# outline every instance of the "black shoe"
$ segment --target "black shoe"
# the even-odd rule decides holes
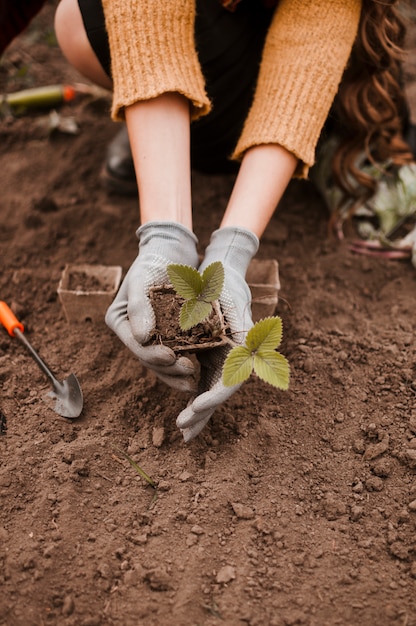
[[[121,195],[134,196],[138,193],[135,173],[127,129],[125,124],[115,136],[108,146],[106,160],[101,173],[100,177],[104,187],[109,191]]]

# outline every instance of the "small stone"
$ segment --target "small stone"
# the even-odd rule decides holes
[[[295,554],[292,559],[293,564],[298,567],[303,566],[305,562],[306,557],[306,553],[304,552],[300,552],[302,553]]]
[[[389,437],[387,433],[383,436],[382,440],[374,444],[370,444],[366,449],[364,453],[364,459],[368,460],[372,460],[379,456],[383,454],[388,450],[389,444]]]
[[[139,545],[143,545],[147,543],[148,539],[148,533],[146,532],[145,532],[132,536],[132,538],[131,538],[134,544]]]
[[[172,588],[171,578],[164,568],[160,567],[148,571],[144,576],[144,581],[149,585],[152,590],[157,591],[164,591],[168,590]]]
[[[362,482],[363,481],[360,481],[353,485],[352,490],[355,493],[359,494],[363,492],[364,490],[364,486]]]
[[[205,532],[202,527],[198,525],[193,525],[191,529],[191,533],[192,533],[196,535],[201,535]]]
[[[351,512],[350,517],[352,521],[358,521],[361,517],[363,513],[363,507],[356,505],[351,508]]]
[[[9,534],[7,530],[4,527],[0,526],[0,544],[2,544],[8,540]]]
[[[189,533],[186,539],[186,543],[187,547],[191,547],[197,544],[198,542],[198,535],[196,535],[191,532],[192,533]]]
[[[360,438],[357,438],[353,441],[352,446],[353,450],[358,454],[364,454],[365,450],[365,445],[364,440]]]
[[[124,573],[124,579],[123,577],[124,583],[128,586],[136,586],[139,580],[139,574],[136,570],[132,569],[128,570]]]
[[[51,558],[55,550],[55,546],[54,544],[50,544],[44,549],[43,554],[43,556],[46,558]]]
[[[102,578],[106,579],[110,579],[113,577],[111,568],[109,564],[105,562],[101,562],[97,567],[97,571]]]
[[[331,494],[328,494],[323,502],[323,508],[326,519],[330,521],[336,520],[346,514],[347,510],[345,504],[341,501],[337,499]]]
[[[410,468],[416,468],[416,450],[414,449],[407,449],[405,455],[406,453],[406,460]]]
[[[254,510],[249,507],[243,504],[239,503],[231,503],[234,512],[238,519],[244,519],[249,520],[254,518]]]
[[[79,459],[72,462],[71,468],[73,475],[76,475],[82,477],[88,477],[90,472],[89,467],[88,460],[84,459]]]
[[[410,418],[409,424],[409,428],[412,433],[416,435],[416,412],[414,413],[412,413],[412,415]]]
[[[69,616],[73,613],[75,606],[72,596],[68,595],[64,597],[64,598],[62,606],[62,614],[65,616]]]
[[[394,605],[388,604],[384,606],[384,610],[386,617],[390,619],[391,620],[395,620],[398,618],[399,614],[397,609]]]
[[[397,521],[402,524],[404,523],[408,523],[410,519],[410,515],[408,511],[406,509],[402,509],[402,510],[398,512]]]
[[[409,549],[404,543],[399,540],[394,542],[389,546],[389,550],[392,555],[401,560],[405,560],[408,558],[409,554]]]
[[[62,455],[62,460],[65,464],[70,465],[71,465],[74,460],[74,453],[69,451],[64,451]]]
[[[380,477],[376,476],[372,476],[365,481],[365,486],[367,490],[368,491],[373,492],[371,491],[379,492],[383,490],[384,486],[383,480]]]
[[[186,482],[192,478],[192,473],[191,473],[187,471],[183,471],[179,476],[179,480],[182,482]]]
[[[416,512],[416,499],[412,501],[411,501],[408,506],[409,510],[413,512]]]
[[[270,535],[271,531],[269,524],[261,517],[257,517],[254,521],[252,525],[257,531],[265,535]]]
[[[153,427],[152,438],[152,442],[154,446],[158,448],[161,447],[164,441],[165,435],[165,431],[164,427],[155,427],[154,429]]]
[[[230,582],[236,578],[236,574],[235,569],[233,566],[227,565],[221,568],[218,572],[216,578],[216,582],[222,584],[226,584]]]
[[[371,468],[373,473],[377,476],[381,478],[386,478],[390,476],[392,471],[392,466],[390,461],[386,458],[382,458],[375,461]]]
[[[303,363],[303,370],[307,373],[311,373],[314,371],[315,367],[312,357],[307,356],[309,357],[306,357]]]

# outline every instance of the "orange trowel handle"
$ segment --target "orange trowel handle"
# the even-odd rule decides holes
[[[12,337],[16,336],[14,332],[16,328],[22,332],[23,332],[24,328],[23,324],[18,320],[12,311],[9,307],[4,301],[0,301],[0,322],[5,328]]]

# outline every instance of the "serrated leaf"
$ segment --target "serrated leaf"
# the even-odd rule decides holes
[[[177,294],[187,300],[198,298],[202,290],[202,278],[198,270],[189,266],[178,264],[170,264],[167,268],[168,277],[174,288]]]
[[[223,384],[226,386],[232,386],[244,382],[251,374],[253,367],[253,356],[246,346],[235,346],[229,353],[224,363],[223,370]]]
[[[212,309],[211,304],[198,300],[194,298],[183,303],[180,313],[180,318],[179,322],[182,330],[188,330],[195,326],[209,316]]]
[[[224,268],[221,262],[217,261],[207,266],[202,275],[202,288],[200,296],[200,299],[206,302],[212,302],[218,299],[221,293],[224,281]]]
[[[286,358],[282,355],[274,350],[263,350],[255,354],[254,359],[254,370],[258,377],[264,381],[280,389],[287,390],[289,386],[290,370],[289,364]]]
[[[261,349],[266,350],[273,350],[280,345],[282,338],[282,321],[279,316],[265,318],[259,321],[250,329],[247,335],[245,343],[250,351],[254,352]]]

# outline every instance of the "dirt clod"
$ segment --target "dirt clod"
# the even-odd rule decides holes
[[[198,438],[186,446],[174,422],[190,396],[171,389],[145,368],[104,324],[68,324],[55,292],[66,264],[122,266],[124,275],[137,254],[138,199],[108,194],[98,180],[108,143],[120,127],[109,120],[110,99],[100,96],[100,107],[92,96],[78,98],[59,109],[60,116],[76,118],[79,134],[47,133],[48,112],[0,121],[0,287],[1,299],[7,301],[23,319],[26,334],[60,379],[74,371],[80,382],[85,398],[82,418],[69,422],[59,417],[43,400],[49,384],[20,344],[4,331],[0,335],[0,409],[7,418],[7,429],[0,438],[0,626],[196,626],[416,626],[415,469],[416,273],[411,264],[351,254],[347,242],[327,241],[328,211],[310,182],[293,180],[262,239],[258,258],[278,260],[281,285],[277,312],[283,319],[284,335],[280,351],[290,360],[292,376],[288,392],[277,391],[254,377],[216,411]],[[52,0],[1,59],[0,94],[28,87],[85,80],[70,67],[51,38],[56,0]],[[194,174],[194,228],[201,255],[222,216],[234,177]],[[412,114],[416,122],[416,20],[410,26],[404,77]],[[156,482],[154,490],[118,451],[125,452]]]

